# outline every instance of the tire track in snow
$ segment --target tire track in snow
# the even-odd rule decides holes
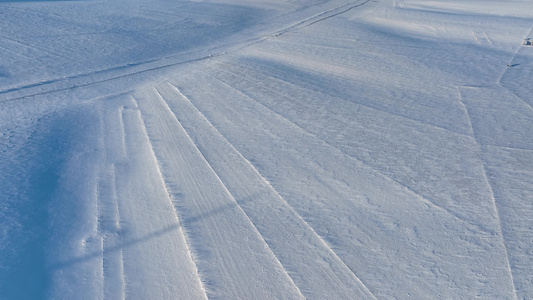
[[[103,284],[104,298],[109,299],[125,299],[126,293],[126,280],[124,270],[124,264],[123,247],[119,246],[124,242],[121,235],[121,224],[119,198],[117,191],[117,161],[127,161],[124,116],[124,106],[104,111],[103,132],[117,131],[118,139],[107,135],[104,136],[104,153],[106,165],[101,168],[100,186],[102,187],[100,198],[101,206],[100,214],[102,220],[100,230],[104,240],[103,259]],[[107,251],[116,247],[118,247],[116,251]]]
[[[510,279],[513,291],[513,298],[518,300],[518,295],[512,270],[509,256],[508,249],[502,229],[502,222],[496,199],[494,193],[493,187],[487,174],[485,164],[482,159],[482,174],[489,190],[491,197],[491,201],[493,205],[494,213],[498,220],[497,225],[498,235],[501,239],[501,243],[504,252]],[[483,150],[481,145],[476,138],[476,134],[473,127],[472,122],[469,111],[467,107],[464,102],[459,85],[457,88],[458,95],[458,99],[464,108],[468,121],[472,135],[473,140],[474,140],[478,147],[479,152],[483,154]]]
[[[210,164],[218,173],[222,173],[230,189],[234,191],[243,198],[249,197],[256,192],[267,196],[254,197],[253,204],[265,207],[276,205],[271,201],[279,202],[279,207],[269,209],[269,219],[262,217],[265,213],[257,212],[257,208],[245,204],[240,207],[251,217],[251,221],[259,225],[259,231],[265,238],[274,250],[274,255],[283,257],[279,260],[282,264],[290,266],[293,276],[305,274],[311,282],[322,282],[320,288],[330,288],[325,291],[332,297],[337,296],[341,298],[349,296],[352,289],[348,289],[348,294],[341,294],[342,287],[331,288],[335,285],[330,276],[322,279],[321,275],[329,271],[294,265],[293,261],[298,261],[297,255],[305,245],[300,247],[296,246],[290,251],[285,251],[280,244],[291,245],[292,236],[286,236],[287,230],[297,236],[308,236],[306,230],[310,232],[309,240],[317,240],[311,243],[318,249],[312,249],[310,253],[300,255],[305,256],[312,261],[326,258],[313,258],[318,252],[322,255],[333,255],[332,262],[341,267],[336,272],[339,276],[348,272],[350,277],[356,282],[364,297],[376,298],[371,292],[350,268],[344,262],[327,243],[294,209],[259,172],[248,159],[243,156],[215,127],[196,106],[171,83],[166,84],[171,87],[177,97],[184,100],[178,100],[170,95],[171,91],[167,92],[168,98],[167,103],[178,104],[171,107],[175,114],[179,112],[187,119],[189,128],[194,128],[194,142],[201,151],[213,152],[205,159],[216,162]],[[245,189],[237,178],[230,178],[239,173],[245,173],[241,176],[250,178],[249,188]],[[217,151],[210,151],[210,146],[214,147],[216,139],[218,142]],[[244,165],[233,168],[226,164],[230,161],[237,165]],[[310,292],[308,296],[319,295],[321,291]],[[298,219],[289,222],[285,221],[288,216]],[[198,115],[200,120],[193,121],[192,115]],[[198,128],[207,126],[206,130],[201,132]],[[305,285],[304,290],[309,291],[311,287]],[[198,122],[202,122],[206,125],[199,126]],[[221,165],[217,161],[227,162]],[[276,210],[283,209],[283,214]],[[208,132],[213,136],[207,138]],[[290,256],[283,252],[291,252]],[[276,228],[273,233],[270,228]],[[327,280],[332,281],[324,285]],[[284,238],[286,241],[277,241]]]
[[[12,93],[24,94],[0,100],[0,103],[20,100],[25,98],[66,91],[112,82],[121,79],[128,79],[135,76],[146,75],[151,72],[158,71],[190,63],[204,60],[223,55],[246,47],[264,40],[264,38],[250,38],[243,41],[244,45],[238,44],[235,46],[227,46],[217,50],[219,48],[209,49],[205,50],[213,53],[200,56],[194,55],[199,51],[185,53],[181,53],[161,58],[127,64],[105,69],[63,77],[59,77],[46,80],[39,82],[8,88],[0,91],[0,95],[8,95]],[[120,94],[133,92],[129,86],[121,89],[115,92]],[[32,92],[31,89],[43,89],[44,87],[45,91],[40,91]],[[119,74],[112,74],[117,71]],[[80,80],[80,83],[75,82]],[[189,56],[193,57],[187,58]]]
[[[190,142],[194,145],[201,156],[203,160],[209,167],[209,168],[220,183],[223,187],[224,191],[237,206],[243,214],[244,214],[251,225],[255,230],[271,253],[275,258],[284,272],[291,281],[295,288],[299,291],[300,295],[304,298],[299,289],[293,281],[286,269],[283,266],[270,247],[254,223],[243,209],[239,203],[228,189],[218,174],[213,168],[210,162],[206,158],[203,153],[198,147],[187,131],[183,126],[181,122],[173,111],[168,104],[168,101],[164,98],[156,87],[154,87],[161,100],[165,105],[169,112],[173,115],[176,120],[180,125],[187,137]],[[182,94],[176,89],[181,96]]]
[[[364,2],[356,1],[350,3],[347,8],[344,8],[345,6],[340,7],[336,9],[322,13],[325,14],[331,12],[332,12],[332,14],[321,18],[310,23],[300,28],[308,27],[319,22],[321,22],[325,20],[345,13],[355,8],[363,5],[371,1],[369,0],[365,0]]]
[[[470,222],[468,219],[445,207],[438,204],[413,190],[408,186],[400,182],[365,162],[359,159],[337,147],[329,143],[315,134],[303,128],[289,119],[283,116],[252,97],[251,97],[218,78],[210,75],[216,80],[229,87],[235,90],[240,94],[249,99],[257,103],[291,124],[300,130],[312,136],[323,143],[328,147],[341,154],[369,168],[387,180],[402,187],[411,194],[415,196],[419,200],[439,210],[448,214],[457,220],[484,233],[492,234],[493,230],[487,228],[483,225]]]
[[[75,237],[80,253],[67,254],[49,267],[53,270],[58,270],[56,286],[52,287],[52,294],[60,296],[77,292],[84,288],[91,293],[77,296],[97,295],[100,299],[108,296],[114,298],[124,298],[128,292],[137,297],[149,299],[154,298],[170,299],[178,294],[189,299],[205,298],[205,291],[202,296],[199,280],[194,275],[194,270],[183,245],[183,236],[176,232],[178,228],[169,213],[173,206],[162,201],[165,196],[163,182],[158,181],[157,175],[153,177],[155,160],[146,157],[146,141],[147,137],[143,136],[141,120],[139,111],[131,108],[117,107],[116,101],[104,101],[103,118],[106,122],[104,139],[100,139],[97,147],[105,149],[100,159],[101,163],[95,170],[94,176],[90,175],[89,193],[92,197],[86,207],[90,218],[82,236]],[[125,154],[120,147],[126,145]],[[114,203],[115,194],[118,201]],[[124,122],[124,126],[116,124]]]
[[[183,221],[183,225],[190,232],[191,246],[198,255],[198,268],[206,283],[207,297],[223,297],[248,299],[257,298],[301,298],[301,294],[291,281],[257,230],[233,199],[217,175],[205,160],[202,154],[190,139],[176,117],[156,89],[141,91],[137,97],[137,102],[144,116],[145,126],[153,144],[154,151],[162,165],[161,169],[171,193],[177,200],[174,204]]]
[[[397,291],[400,287],[409,289],[404,298],[429,298],[436,293],[459,296],[461,292],[451,292],[446,287],[428,283],[427,278],[417,276],[426,273],[433,278],[461,282],[458,287],[465,293],[469,287],[475,285],[480,274],[489,275],[500,269],[491,267],[491,254],[488,250],[499,243],[499,238],[483,232],[465,222],[456,222],[446,212],[420,201],[398,184],[392,184],[377,173],[345,155],[340,154],[283,120],[209,76],[209,68],[204,74],[194,71],[192,66],[186,75],[171,80],[203,113],[258,169],[267,173],[286,198],[327,241],[338,251],[338,255],[356,271],[363,270],[360,276],[378,298],[398,297]],[[193,113],[177,107],[176,112],[183,120]],[[456,274],[456,269],[472,263],[472,268],[461,274]],[[230,152],[221,146],[215,151]],[[201,126],[187,125],[194,129]],[[217,159],[209,159],[215,165]],[[391,260],[398,262],[389,266]],[[498,284],[496,279],[489,284]],[[390,283],[383,287],[384,280]],[[239,162],[234,157],[231,162]],[[207,137],[207,142],[214,139]],[[363,271],[372,269],[370,273]]]
[[[268,39],[274,36],[278,36],[296,29],[306,27],[329,18],[333,17],[365,4],[371,0],[366,0],[362,3],[358,0],[323,12],[298,22],[283,29],[272,32],[266,36],[252,36],[246,37],[230,45],[223,45],[215,46],[215,48],[205,49],[209,53],[199,56],[197,55],[198,51],[172,54],[167,56],[138,62],[134,62],[122,65],[104,69],[62,77],[52,78],[47,80],[0,90],[0,95],[16,92],[20,94],[23,91],[49,86],[46,91],[30,92],[23,95],[19,95],[0,101],[1,102],[10,101],[14,101],[29,97],[67,90],[75,88],[85,87],[114,80],[138,75],[153,71],[159,70],[223,55],[245,48]],[[123,71],[118,75],[112,75],[105,79],[99,79],[107,74],[117,71]],[[77,83],[74,81],[84,79],[89,78],[88,82]],[[134,67],[140,67],[140,70],[128,71]],[[9,39],[5,37],[0,37],[20,44],[20,42]],[[49,52],[43,49],[39,49],[51,55],[57,55]],[[97,79],[89,79],[96,75]],[[62,59],[71,60],[71,59],[61,57]],[[55,85],[61,85],[56,88]],[[21,44],[27,47],[32,47]]]
[[[148,142],[150,146],[152,157],[157,161],[157,165],[158,173],[162,182],[164,183],[164,187],[175,216],[180,230],[183,234],[184,239],[186,248],[189,254],[189,257],[192,261],[196,270],[196,274],[201,285],[203,292],[203,296],[207,297],[206,288],[205,290],[204,282],[199,272],[196,262],[195,256],[191,248],[188,235],[182,225],[180,220],[179,215],[173,202],[174,201],[167,185],[165,179],[161,170],[161,166],[158,160],[151,141],[148,137]],[[145,123],[141,113],[140,112],[141,120],[147,134],[147,131]],[[138,108],[138,103],[136,99],[132,96],[133,100]]]
[[[311,26],[312,25],[325,20],[339,15],[370,2],[370,0],[364,0],[362,3],[361,0],[357,0],[331,9],[326,10],[305,19],[297,22],[289,26],[274,33],[270,34],[270,36],[274,36],[276,37],[295,30]]]
[[[104,258],[105,249],[106,237],[101,234],[102,210],[102,204],[100,180],[100,174],[97,175],[96,182],[96,186],[95,191],[96,197],[95,201],[96,209],[96,229],[94,233],[95,236],[90,238],[92,244],[95,240],[101,247],[97,250],[85,248],[86,253],[91,253],[92,251],[99,252],[97,269],[98,273],[98,278],[93,278],[96,279],[93,285],[99,289],[95,291],[93,291],[103,298],[104,293],[105,289],[105,256]]]
[[[118,207],[118,201],[116,191],[116,175],[115,166],[113,163],[110,170],[101,170],[100,183],[100,193],[99,197],[100,201],[99,210],[100,220],[99,233],[103,238],[103,257],[102,261],[103,275],[103,289],[105,298],[116,299],[124,299],[125,291],[124,265],[122,253],[123,250],[117,251],[107,251],[107,249],[111,249],[121,244],[120,229],[120,215]]]
[[[148,130],[141,112],[139,108],[138,101],[132,95],[132,99],[138,109],[138,114],[143,127],[144,133],[146,135],[146,139],[150,149],[150,153],[153,159],[156,163],[157,172],[159,177],[160,182],[163,184],[168,201],[171,208],[177,224],[177,227],[180,233],[180,238],[183,238],[183,242],[186,250],[188,254],[187,258],[191,261],[194,268],[194,273],[197,279],[200,286],[201,294],[201,298],[207,299],[207,292],[204,283],[204,281],[199,272],[196,261],[195,256],[191,248],[188,236],[182,224],[175,206],[173,203],[173,199],[169,191],[169,189],[162,173],[160,164],[149,136],[148,134]],[[194,287],[188,285],[187,289],[194,289]],[[188,293],[190,297],[194,293],[189,293]],[[180,259],[178,256],[176,259]]]
[[[63,267],[72,267],[70,272],[77,273],[84,273],[85,278],[85,282],[77,280],[74,290],[86,288],[93,289],[94,294],[103,299],[104,291],[104,264],[105,236],[102,235],[102,211],[103,202],[102,171],[98,168],[93,168],[93,176],[89,177],[94,189],[90,201],[88,201],[87,213],[90,219],[90,223],[91,230],[85,233],[85,237],[81,240],[82,250],[79,261],[73,260],[80,264],[74,268],[74,263],[65,262]],[[104,126],[104,122],[100,117],[98,131],[103,132]],[[97,141],[99,147],[102,147],[102,140]],[[91,261],[90,265],[85,263]]]

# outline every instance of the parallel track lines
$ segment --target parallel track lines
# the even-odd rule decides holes
[[[173,199],[166,182],[163,173],[162,173],[160,164],[151,141],[149,137],[145,122],[140,110],[138,112],[142,125],[148,141],[151,153],[152,158],[157,162],[157,171],[163,184],[175,217],[178,227],[182,234],[189,257],[193,264],[195,268],[195,272],[202,289],[204,298],[207,299],[207,291],[197,265],[196,261],[195,256],[191,248],[189,239],[187,234],[185,230],[182,225],[179,215],[173,202]],[[132,95],[132,98],[138,108],[138,102]]]
[[[269,250],[272,255],[276,260],[279,265],[283,270],[294,286],[300,293],[303,299],[304,298],[299,289],[293,281],[291,277],[287,271],[283,266],[264,238],[256,226],[252,221],[232,194],[228,189],[225,184],[206,158],[189,134],[181,124],[181,123],[175,114],[169,106],[167,102],[157,89],[155,88],[157,94],[162,102],[178,123],[192,145],[194,145],[204,162],[208,165],[210,170],[214,175],[217,179],[223,188],[225,192],[236,205],[239,209],[246,217],[249,222]],[[176,88],[176,91],[186,99],[189,100],[182,94]]]
[[[190,100],[190,99],[183,94],[178,88],[170,83],[168,83],[175,91],[178,94],[185,100],[208,125],[210,129],[214,131],[238,156],[243,161],[247,164],[266,186],[274,192],[276,197],[282,201],[290,210],[320,242],[335,258],[339,262],[350,271],[354,278],[358,283],[372,298],[376,299],[375,297],[365,284],[360,280],[354,272],[335,252],[327,243],[312,227],[308,222],[303,219],[303,218],[276,190],[260,173],[251,162],[242,155],[218,130],[205,116]]]
[[[237,204],[232,194],[228,194],[226,185],[222,183],[218,174],[213,172],[211,165],[203,159],[203,154],[190,139],[188,135],[155,87],[141,93],[142,99],[137,100],[142,113],[145,117],[145,122],[150,138],[154,139],[154,151],[162,165],[162,172],[172,195],[178,197],[174,203],[183,221],[182,225],[190,231],[191,247],[198,256],[198,269],[206,283],[208,297],[218,297],[222,295],[235,298],[245,298],[258,297],[277,298],[283,295],[293,298],[302,298],[301,294],[285,272],[282,266],[255,227]],[[163,141],[159,136],[166,136]],[[254,285],[254,289],[247,288]]]
[[[19,92],[23,90],[66,82],[67,87],[52,87],[45,91],[33,93],[29,93],[21,96],[16,96],[0,102],[13,101],[29,97],[56,92],[63,91],[75,88],[85,87],[116,79],[132,76],[152,71],[171,67],[196,61],[199,61],[226,54],[259,43],[272,37],[280,35],[294,30],[300,28],[310,26],[316,23],[343,13],[369,2],[371,0],[366,0],[362,3],[358,0],[320,13],[295,23],[283,29],[271,32],[267,37],[262,36],[250,37],[245,38],[237,42],[236,46],[232,45],[222,45],[219,50],[213,49],[209,49],[212,53],[183,60],[178,58],[196,53],[180,53],[169,55],[165,57],[136,62],[101,70],[78,74],[62,78],[54,78],[39,82],[29,84],[22,86],[8,88],[0,91],[0,95],[15,92]],[[93,80],[87,83],[73,84],[68,84],[68,81],[91,76],[98,74],[104,74],[111,71],[133,67],[143,65],[143,69],[118,75],[112,76],[103,80],[99,79]],[[42,51],[49,53],[51,55],[57,55],[43,49]],[[332,12],[332,15],[321,17],[324,15]],[[71,61],[71,59],[59,57]],[[9,39],[4,37],[0,37],[1,38]],[[23,46],[32,47],[26,45]],[[19,43],[21,42],[13,41]]]
[[[299,21],[288,26],[271,34],[271,36],[279,36],[286,33],[302,28],[304,28],[325,20],[347,12],[352,9],[363,5],[369,2],[371,0],[364,0],[362,3],[361,0],[356,0],[331,9],[326,10],[312,16]]]

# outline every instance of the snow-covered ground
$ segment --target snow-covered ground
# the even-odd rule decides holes
[[[533,2],[525,0],[329,0],[196,0],[34,1],[0,0],[0,299],[477,299],[533,299],[533,48],[523,41],[533,38]]]

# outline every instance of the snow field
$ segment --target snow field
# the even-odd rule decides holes
[[[532,38],[533,18],[531,1],[421,1],[417,0],[249,1],[221,0],[191,1],[138,0],[130,1],[40,1],[18,2],[0,0],[0,239],[0,299],[389,299],[530,299],[533,294],[533,230],[531,226],[533,183],[533,99],[530,88],[533,47],[522,46],[524,39]]]
[[[500,237],[496,235],[497,224],[493,224],[493,230],[488,230],[481,225],[435,204],[400,183],[339,150],[252,99],[222,83],[208,79],[210,89],[218,92],[210,95],[206,93],[206,85],[201,84],[204,75],[191,72],[188,82],[180,75],[180,88],[212,121],[243,155],[253,162],[285,199],[319,234],[323,234],[332,248],[340,251],[339,257],[357,274],[357,270],[372,269],[373,276],[358,275],[371,291],[378,290],[377,298],[398,295],[399,289],[415,298],[430,297],[436,293],[452,296],[455,291],[449,287],[455,285],[463,294],[467,286],[479,293],[486,292],[488,285],[475,282],[476,273],[501,274],[492,278],[492,294],[501,289],[501,276],[508,277],[509,271]],[[421,278],[403,276],[405,270],[412,274],[433,270]],[[461,280],[441,284],[452,273],[454,278],[461,276]],[[494,216],[493,202],[487,201],[487,211]],[[407,288],[420,279],[423,288]],[[503,255],[497,264],[492,255],[495,251]],[[427,252],[418,250],[425,243],[429,249],[440,249]],[[346,239],[347,236],[353,236],[354,232],[359,232],[357,239]],[[388,282],[389,291],[383,288],[383,281]],[[461,265],[470,265],[472,274]],[[228,92],[228,96],[220,97],[223,90]],[[508,291],[512,290],[511,282],[507,281]],[[241,140],[255,142],[242,144]],[[445,257],[455,257],[452,262]],[[439,236],[434,236],[433,232],[440,232]],[[426,281],[429,276],[436,280]],[[375,240],[382,241],[374,245]],[[446,245],[457,245],[452,248]],[[456,273],[460,269],[461,275]]]

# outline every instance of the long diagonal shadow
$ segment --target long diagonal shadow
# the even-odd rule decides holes
[[[87,262],[93,259],[102,257],[106,254],[123,250],[124,249],[150,240],[164,235],[172,231],[179,229],[180,225],[177,223],[152,232],[144,236],[132,239],[107,248],[63,261],[52,264],[47,267],[51,270],[57,270],[81,263]],[[184,227],[190,226],[204,218],[208,218],[214,215],[222,213],[225,211],[236,207],[238,203],[228,203],[217,208],[199,215],[185,216],[181,216]],[[248,199],[243,201],[249,201]]]
[[[89,261],[95,258],[101,257],[106,254],[118,251],[131,246],[139,244],[164,235],[179,228],[179,224],[174,224],[172,225],[153,232],[144,236],[120,243],[114,246],[104,249],[100,251],[96,251],[82,256],[77,257],[53,264],[48,267],[52,270],[57,270],[61,269],[77,264]]]

